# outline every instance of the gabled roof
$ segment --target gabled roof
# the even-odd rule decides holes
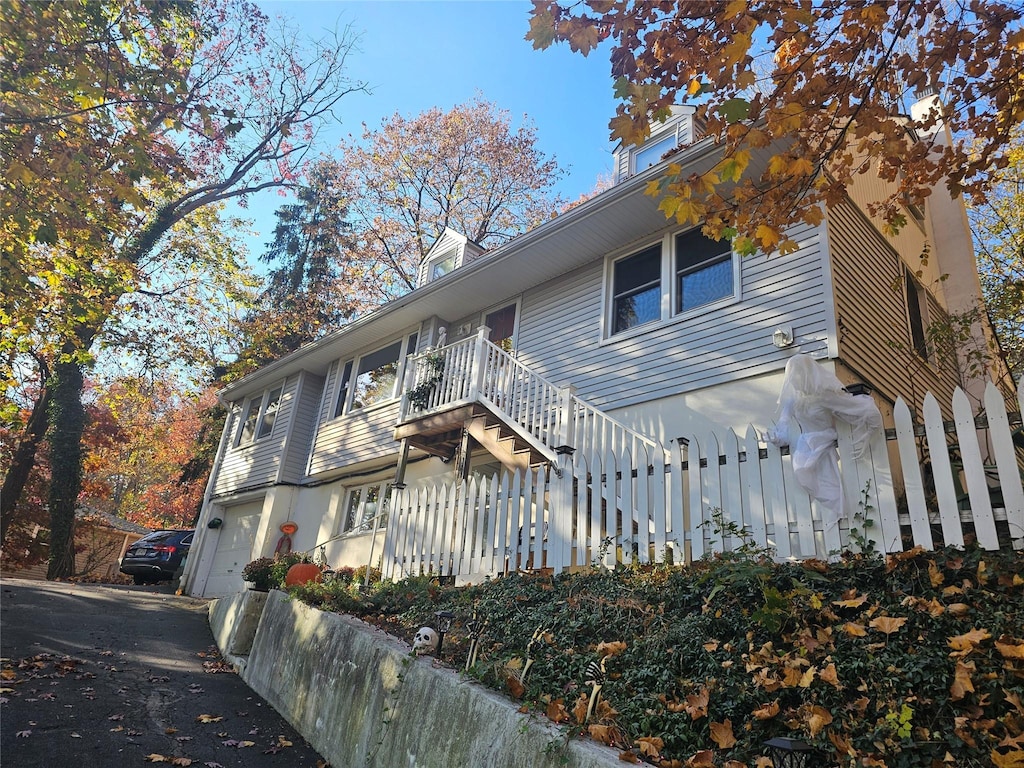
[[[453,319],[486,308],[649,237],[653,233],[673,225],[658,208],[658,200],[645,194],[646,185],[661,173],[660,163],[618,184],[558,216],[496,248],[485,252],[480,258],[393,301],[327,335],[226,386],[220,398],[228,402],[261,391],[272,382],[304,370],[325,374],[331,362],[402,333],[433,315]],[[673,162],[697,172],[708,170],[717,160],[719,146],[709,137],[695,144],[673,158]]]

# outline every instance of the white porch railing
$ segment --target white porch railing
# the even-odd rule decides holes
[[[536,373],[487,339],[488,329],[481,326],[476,336],[412,357],[408,369],[399,419],[400,423],[475,402],[484,404],[529,434],[542,445],[552,450],[564,445],[583,452],[628,450],[635,456],[641,447],[651,452],[656,443],[576,397],[572,387],[560,387]],[[409,397],[410,391],[418,396],[415,400]]]
[[[688,562],[710,552],[734,550],[744,542],[771,549],[778,558],[827,558],[844,549],[869,546],[886,553],[918,546],[962,545],[972,535],[984,549],[1024,548],[1024,451],[1013,443],[1011,427],[1019,424],[1020,412],[1010,413],[998,391],[991,385],[985,394],[985,426],[979,427],[966,396],[958,390],[952,404],[956,429],[948,433],[935,397],[928,395],[916,426],[906,405],[898,400],[895,410],[895,464],[890,466],[887,436],[880,431],[858,461],[852,460],[850,432],[840,427],[839,449],[845,501],[844,516],[838,521],[823,520],[820,508],[795,482],[788,453],[764,442],[752,426],[740,437],[730,430],[674,441],[668,454],[656,444],[643,442],[560,456],[561,476],[541,470],[476,477],[465,483],[422,485],[394,491],[381,566],[386,579],[424,573],[474,580],[520,569],[549,568],[555,572],[595,563]],[[927,476],[922,473],[922,456],[930,457]]]

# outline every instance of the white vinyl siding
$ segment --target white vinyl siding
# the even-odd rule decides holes
[[[603,258],[528,293],[523,298],[519,337],[518,359],[556,383],[576,385],[579,396],[599,408],[610,409],[728,382],[783,368],[786,359],[771,343],[772,330],[782,322],[793,327],[802,351],[820,354],[826,349],[827,329],[819,230],[805,227],[791,234],[801,247],[785,258],[759,255],[744,258],[740,269],[742,301],[711,304],[705,309],[640,328],[633,332],[601,342],[599,327],[603,309],[599,298],[605,273]]]
[[[295,394],[299,379],[297,375],[288,378],[281,386],[280,400],[276,410],[274,431],[263,438],[231,447],[226,450],[214,486],[214,494],[226,493],[275,482],[281,468],[288,431],[287,426],[296,405]],[[237,404],[234,409],[237,414],[241,413],[241,404]],[[244,406],[248,409],[250,400],[246,400]],[[256,396],[257,399],[264,399],[267,393],[263,396]]]
[[[299,482],[304,476],[317,423],[318,409],[323,393],[325,377],[306,372],[302,374],[291,426],[286,447],[285,458],[281,471],[281,481],[286,482]]]
[[[394,440],[394,430],[398,420],[399,402],[395,400],[381,407],[357,411],[341,419],[334,419],[321,424],[314,441],[307,474],[312,475],[361,463],[397,456],[399,444]]]

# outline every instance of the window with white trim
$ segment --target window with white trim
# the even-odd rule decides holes
[[[234,446],[242,446],[268,436],[272,433],[280,407],[284,385],[282,384],[252,397],[247,401],[244,412],[245,416],[235,440]]]
[[[333,417],[338,417],[344,414],[394,399],[398,396],[406,359],[415,353],[418,335],[414,333],[390,343],[386,346],[342,363],[335,393]]]
[[[715,241],[703,235],[699,227],[667,236],[640,251],[615,259],[609,269],[607,335],[612,336],[646,324],[669,320],[673,317],[688,314],[724,300],[738,298],[738,260],[727,241]]]
[[[390,501],[391,483],[387,481],[378,481],[347,489],[340,532],[369,532],[386,527]]]

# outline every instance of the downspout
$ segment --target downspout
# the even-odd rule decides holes
[[[200,544],[196,553],[190,552],[186,559],[185,568],[180,579],[178,593],[183,594],[192,594],[192,578],[206,549],[207,540],[206,527],[209,517],[210,501],[212,497],[213,490],[222,462],[228,435],[233,422],[233,414],[228,404],[223,401],[222,394],[218,394],[218,403],[227,410],[225,422],[217,452],[204,494],[200,516],[196,526],[197,532],[200,539]]]

